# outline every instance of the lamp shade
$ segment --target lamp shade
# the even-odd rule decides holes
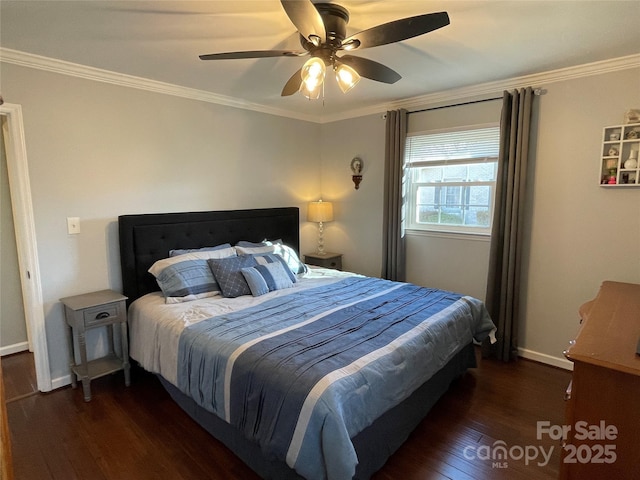
[[[302,82],[301,85],[300,90],[308,99],[315,99],[319,98],[326,72],[326,67],[324,61],[318,57],[311,57],[304,65],[301,71]]]
[[[338,84],[343,93],[346,93],[354,87],[360,80],[360,75],[353,68],[349,66],[344,64],[340,64],[335,71]]]
[[[331,202],[325,202],[321,200],[314,202],[310,202],[308,206],[307,220],[311,222],[318,222],[316,223],[324,222],[333,221],[333,206]]]

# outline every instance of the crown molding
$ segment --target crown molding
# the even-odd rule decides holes
[[[540,88],[547,84],[608,73],[640,67],[640,54],[626,56],[534,74],[442,91],[369,107],[330,117],[323,117],[323,123],[337,121],[362,116],[376,114],[390,110],[403,108],[409,110],[422,109],[428,106],[435,106],[465,100],[480,99],[500,95],[505,90],[511,90],[530,86]]]
[[[237,108],[312,122],[318,122],[317,117],[275,108],[201,90],[110,71],[15,50],[0,47],[0,61],[21,66],[110,84],[138,89]]]
[[[409,110],[449,103],[461,100],[478,99],[499,94],[504,91],[528,86],[541,87],[547,84],[640,67],[640,54],[626,56],[534,74],[442,91],[392,102],[382,103],[336,115],[324,116],[307,115],[271,107],[205,91],[114,72],[10,49],[0,47],[0,61],[26,67],[112,84],[227,106],[316,123],[327,123],[380,113],[389,110],[403,108]]]

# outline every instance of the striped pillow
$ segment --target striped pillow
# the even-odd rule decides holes
[[[165,297],[165,303],[179,303],[212,296],[220,295],[220,288],[207,263],[207,259],[233,257],[237,255],[233,247],[208,251],[204,251],[189,253],[159,260],[153,264],[149,271],[155,278]]]
[[[303,274],[307,272],[307,268],[305,264],[301,262],[297,254],[294,249],[282,243],[282,240],[278,239],[279,240],[270,241],[266,240],[260,243],[256,243],[244,241],[238,242],[235,246],[238,254],[258,254],[273,253],[282,257],[285,261],[288,267],[293,273],[295,275]]]
[[[293,284],[297,281],[295,274],[291,270],[288,265],[285,259],[281,256],[277,254],[273,253],[267,253],[265,254],[256,254],[252,255],[256,262],[261,265],[274,264],[281,264],[285,267],[285,271],[288,275]]]
[[[280,263],[268,263],[264,265],[258,265],[254,267],[242,268],[241,271],[250,289],[253,296],[260,296],[272,291],[293,287],[293,283],[286,268]]]

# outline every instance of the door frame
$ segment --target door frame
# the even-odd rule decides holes
[[[22,112],[20,104],[0,104],[0,114],[6,121],[2,122],[6,153],[8,176],[16,240],[17,252],[26,322],[33,350],[38,390],[43,392],[52,391],[52,386],[45,327],[44,307],[38,257],[34,217],[27,159]]]

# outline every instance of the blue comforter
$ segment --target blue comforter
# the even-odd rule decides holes
[[[494,327],[481,301],[449,292],[373,278],[351,277],[326,286],[295,292],[234,313],[217,316],[186,328],[179,341],[178,387],[202,406],[235,426],[260,445],[267,457],[283,460],[306,479],[352,479],[358,460],[350,439],[390,408],[406,398],[474,338],[481,341]]]

